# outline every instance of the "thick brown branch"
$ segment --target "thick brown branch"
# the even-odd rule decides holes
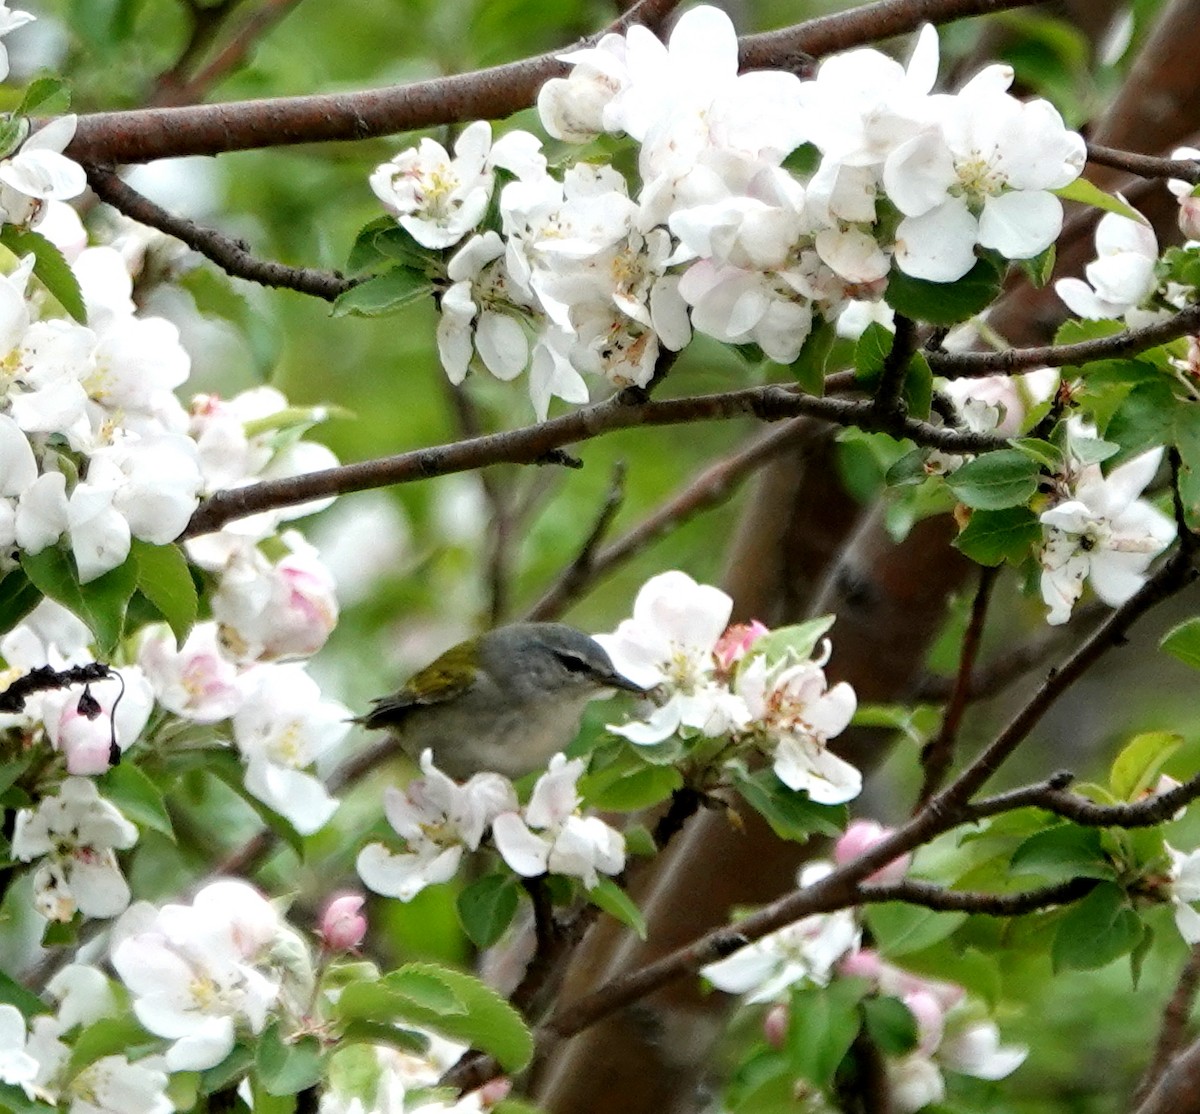
[[[879,431],[945,451],[979,453],[1005,446],[1004,438],[938,427],[906,417],[881,421],[870,402],[804,395],[789,387],[770,385],[725,393],[646,402],[642,391],[625,391],[608,400],[537,425],[220,492],[206,500],[195,513],[182,537],[190,537],[214,531],[228,522],[261,511],[347,493],[440,476],[501,463],[545,463],[566,445],[581,442],[614,430],[640,426],[661,426],[753,416],[768,422],[805,415],[838,425]]]
[[[86,169],[90,186],[99,198],[132,219],[173,236],[221,267],[226,273],[267,286],[290,289],[332,301],[356,283],[338,273],[309,268],[298,268],[254,256],[243,242],[234,240],[215,230],[202,227],[187,219],[172,214],[132,188],[112,170],[89,165]]]
[[[439,125],[505,117],[532,104],[542,83],[565,72],[556,52],[472,73],[355,93],[265,99],[214,105],[135,110],[82,116],[68,154],[82,163],[110,165],[193,154],[207,154],[301,143],[361,139]],[[792,65],[798,56],[818,56],[911,30],[925,22],[942,23],[965,17],[1031,6],[1036,0],[883,0],[848,12],[813,19],[782,30],[742,39],[742,66],[754,69]],[[605,31],[621,31],[635,22],[655,28],[678,0],[642,0]]]

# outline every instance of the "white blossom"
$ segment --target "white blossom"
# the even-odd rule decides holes
[[[1177,533],[1172,519],[1138,496],[1155,475],[1162,457],[1162,449],[1154,449],[1120,465],[1104,476],[1098,464],[1082,466],[1062,499],[1039,516],[1043,527],[1041,593],[1050,610],[1046,621],[1055,626],[1066,622],[1082,591],[1084,581],[1089,579],[1097,595],[1110,606],[1120,606],[1144,584],[1151,561],[1169,545]]]
[[[308,835],[323,827],[338,806],[318,778],[306,770],[344,739],[349,730],[349,711],[342,704],[322,699],[319,687],[300,663],[256,665],[239,680],[243,701],[233,717],[233,739],[246,765],[245,780],[247,791],[285,817],[300,834]]]
[[[1158,245],[1156,235],[1147,220],[1136,221],[1117,213],[1104,213],[1095,230],[1096,259],[1085,267],[1086,282],[1077,278],[1065,278],[1055,282],[1055,290],[1071,311],[1081,317],[1089,319],[1121,318],[1139,306],[1154,290]]]
[[[408,902],[426,886],[450,880],[456,872],[465,850],[475,850],[497,814],[516,807],[516,796],[511,783],[500,775],[488,772],[477,774],[461,786],[433,765],[432,750],[426,749],[419,759],[423,776],[409,783],[403,791],[391,787],[385,791],[385,813],[394,831],[404,840],[406,850],[396,853],[380,843],[368,844],[358,855],[357,870],[364,883],[376,892]]]
[[[598,873],[616,874],[625,868],[624,836],[597,817],[581,817],[577,811],[580,803],[576,785],[586,766],[582,759],[568,760],[560,753],[549,760],[546,773],[539,778],[524,810],[501,812],[492,822],[494,842],[505,862],[520,875],[533,878],[546,872],[580,878],[586,888],[593,889],[598,883]]]
[[[68,921],[78,912],[87,917],[102,918],[117,916],[129,903],[130,891],[117,862],[115,851],[131,848],[138,838],[137,828],[126,819],[115,806],[101,797],[92,780],[71,776],[62,783],[57,794],[43,798],[35,809],[21,809],[17,814],[12,844],[13,855],[25,862],[42,857],[34,876],[34,898],[36,909],[50,920]]]
[[[166,626],[153,627],[144,635],[139,651],[138,660],[153,688],[157,701],[177,715],[197,723],[213,723],[231,716],[242,706],[243,694],[237,683],[238,671],[236,665],[222,652],[217,623],[203,622],[193,627],[182,647],[178,647],[175,637]]]

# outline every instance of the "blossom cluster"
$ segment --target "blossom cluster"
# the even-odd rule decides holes
[[[378,842],[366,845],[357,858],[358,875],[372,891],[407,902],[428,885],[447,881],[455,875],[466,851],[476,851],[490,831],[491,842],[507,865],[521,877],[535,877],[548,873],[579,878],[588,890],[597,886],[599,874],[614,875],[625,869],[625,843],[622,834],[597,817],[581,815],[577,784],[586,762],[555,754],[522,807],[513,784],[500,774],[482,771],[460,785],[434,766],[430,749],[420,759],[422,775],[402,789],[385,790],[385,815],[405,847],[397,852]]]
[[[662,702],[642,718],[608,728],[638,746],[655,746],[676,735],[686,738],[730,739],[730,759],[755,751],[767,754],[780,781],[791,789],[804,791],[818,804],[841,804],[857,796],[862,786],[861,772],[829,750],[828,743],[848,726],[858,706],[853,688],[846,681],[829,686],[824,669],[832,650],[826,639],[816,658],[808,656],[813,646],[786,647],[772,657],[763,651],[774,641],[762,624],[728,626],[734,601],[718,588],[698,583],[680,571],[669,571],[647,580],[635,599],[632,617],[622,622],[614,633],[597,635],[619,673],[660,694]],[[820,633],[805,640],[815,643]]]
[[[1021,1046],[1001,1046],[998,1027],[966,1002],[966,991],[959,986],[914,975],[883,961],[875,951],[862,947],[862,935],[854,909],[807,916],[702,969],[704,977],[719,990],[743,996],[747,1004],[768,1004],[763,1033],[772,1044],[783,1045],[790,1019],[788,1001],[793,987],[823,987],[840,978],[866,979],[871,993],[898,999],[911,1014],[917,1032],[916,1047],[906,1054],[885,1060],[891,1108],[906,1114],[945,1099],[943,1069],[988,1080],[1002,1079],[1021,1065],[1027,1053]],[[855,857],[888,833],[870,820],[851,825],[838,842],[834,855],[839,863]],[[817,862],[802,868],[798,881],[801,888],[816,884],[834,869],[831,863]],[[906,856],[873,875],[870,881],[890,881],[902,876],[910,863]]]
[[[883,297],[892,271],[928,281],[955,282],[974,267],[980,247],[1014,260],[1034,257],[1049,247],[1061,229],[1062,205],[1052,191],[1072,183],[1084,165],[1084,144],[1046,100],[1022,102],[1010,95],[1011,67],[989,65],[955,94],[933,93],[938,65],[937,32],[926,26],[906,68],[876,50],[859,49],[824,61],[811,81],[783,71],[738,72],[736,33],[724,12],[702,5],[681,15],[666,45],[641,25],[560,57],[572,71],[545,84],[537,103],[548,134],[569,144],[586,144],[602,134],[627,136],[637,147],[637,178],[628,182],[609,162],[576,161],[556,179],[532,134],[513,131],[492,145],[489,125],[474,123],[460,137],[453,156],[430,139],[374,171],[371,187],[419,245],[439,252],[458,247],[445,268],[438,339],[444,368],[455,383],[463,378],[475,352],[491,375],[512,380],[528,366],[534,410],[544,418],[551,397],[587,401],[586,373],[620,386],[649,383],[661,350],[679,351],[696,331],[732,344],[755,344],[776,363],[793,363],[816,324]],[[787,160],[800,149],[815,151],[818,167],[808,178],[793,171]]]

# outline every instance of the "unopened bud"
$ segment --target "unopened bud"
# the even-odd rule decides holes
[[[368,927],[366,917],[360,912],[365,900],[360,894],[347,894],[334,898],[326,907],[320,919],[319,933],[327,949],[331,951],[350,951],[358,947],[364,938]]]
[[[1200,197],[1189,194],[1179,198],[1179,208],[1177,216],[1178,225],[1183,235],[1189,240],[1200,240]]]
[[[511,1081],[506,1077],[501,1076],[490,1080],[478,1089],[476,1093],[483,1108],[487,1109],[504,1100],[510,1092],[512,1087]]]
[[[762,1025],[764,1038],[769,1046],[777,1050],[781,1049],[785,1046],[790,1019],[789,1006],[782,1004],[775,1004],[764,1017]]]
[[[857,820],[852,822],[836,843],[834,851],[835,863],[841,865],[856,859],[890,836],[893,830],[870,820]],[[901,879],[911,864],[911,854],[905,853],[869,876],[867,882],[893,882]]]

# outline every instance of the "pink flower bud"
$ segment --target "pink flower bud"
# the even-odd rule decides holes
[[[506,1077],[501,1076],[491,1080],[478,1089],[476,1093],[483,1108],[487,1109],[504,1100],[508,1095],[512,1087],[511,1081]]]
[[[749,623],[731,625],[718,639],[712,651],[720,667],[727,670],[743,657],[755,642],[764,635],[769,633],[769,628],[757,620],[753,620]]]
[[[916,1021],[919,1035],[919,1050],[926,1055],[932,1055],[940,1045],[944,1030],[944,1018],[945,1012],[942,1005],[936,997],[927,990],[918,990],[905,995],[902,1000]]]
[[[877,952],[871,949],[861,949],[844,957],[838,965],[840,973],[848,977],[860,977],[874,981],[878,980],[883,968],[883,964]]]
[[[783,1048],[785,1044],[790,1020],[789,1006],[782,1004],[777,1004],[772,1006],[765,1016],[762,1025],[764,1038],[771,1047],[778,1050]]]
[[[1179,210],[1177,216],[1178,226],[1185,237],[1190,240],[1200,240],[1200,197],[1189,194],[1179,198]]]
[[[836,843],[834,851],[835,862],[840,866],[858,858],[891,835],[893,830],[870,820],[857,820],[852,822]],[[902,878],[911,864],[912,854],[905,853],[868,877],[867,882],[894,882]]]
[[[320,920],[319,933],[327,949],[331,951],[350,951],[358,947],[364,938],[367,930],[367,919],[361,912],[365,898],[358,894],[346,894],[332,899],[325,908]]]

